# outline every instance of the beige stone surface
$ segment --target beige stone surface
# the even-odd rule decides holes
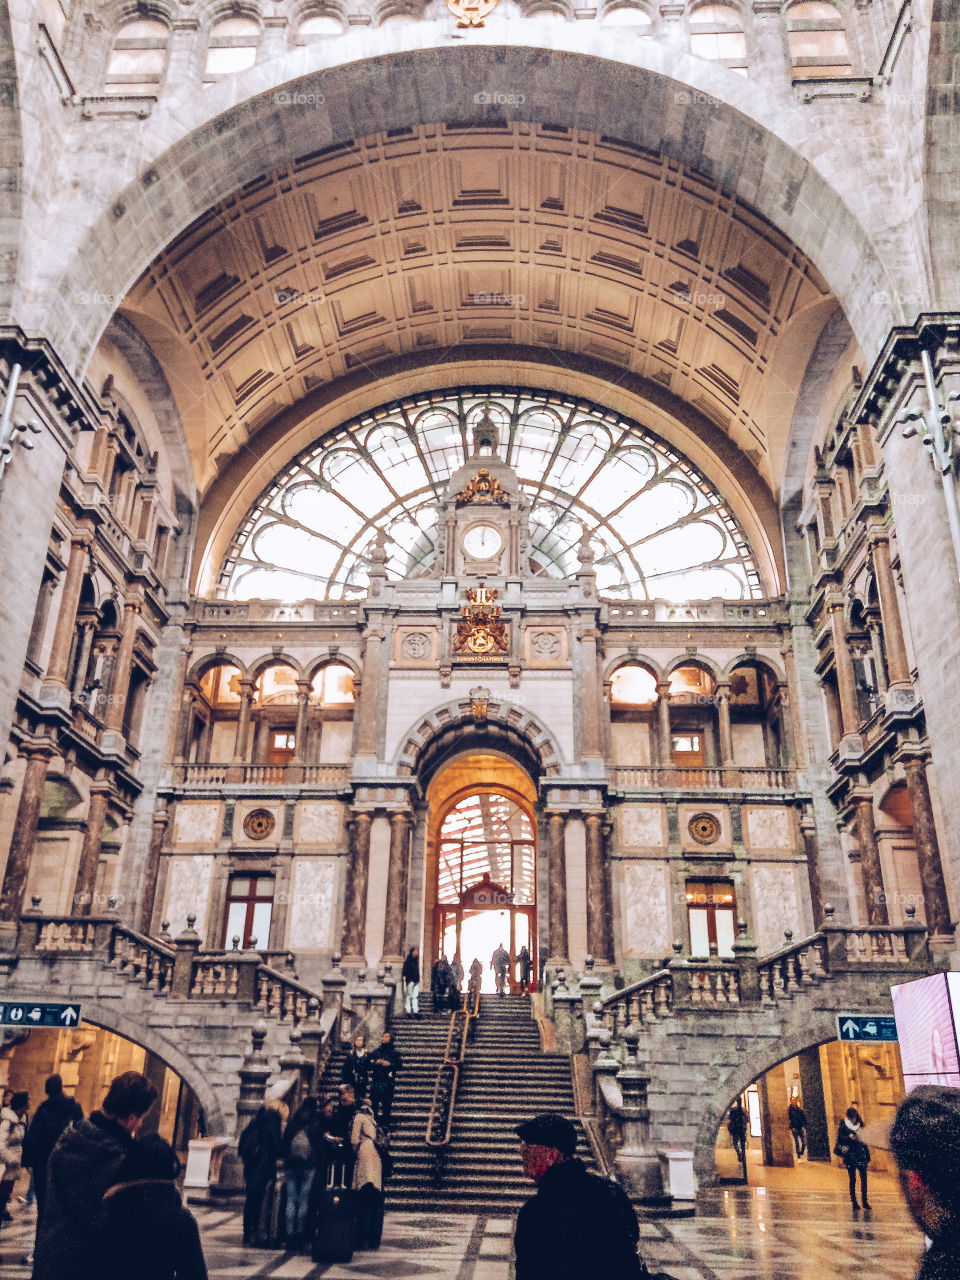
[[[631,958],[655,957],[664,958],[670,954],[672,943],[672,929],[669,892],[669,867],[665,862],[657,860],[637,860],[622,863],[621,904],[624,956]]]
[[[174,823],[174,844],[195,846],[215,844],[219,838],[222,807],[219,803],[192,801],[181,801],[177,805]]]
[[[288,945],[296,949],[326,949],[334,946],[336,860],[300,857],[294,860],[294,864],[288,916]]]
[[[188,915],[196,915],[196,929],[206,941],[207,913],[210,896],[214,859],[210,854],[192,857],[173,857],[169,858],[166,895],[163,918],[169,921],[170,931],[174,938],[186,928]],[[219,938],[210,940],[213,946],[219,943]]]
[[[796,868],[792,865],[774,864],[754,864],[751,868],[751,878],[756,938],[761,956],[785,946],[785,931],[789,930],[798,941],[803,934],[802,915],[798,889]]]
[[[666,840],[666,812],[662,806],[645,804],[624,804],[617,810],[617,820],[620,846],[622,850],[634,850],[649,847],[662,847]]]
[[[313,845],[337,845],[343,837],[343,806],[339,801],[313,800],[300,802],[297,807],[295,832],[298,843]]]
[[[791,810],[774,806],[760,806],[744,810],[745,840],[750,849],[777,849],[788,850],[794,846],[794,834]]]

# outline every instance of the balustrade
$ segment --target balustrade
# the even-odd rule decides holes
[[[708,789],[770,790],[791,790],[796,788],[796,775],[794,770],[761,766],[745,766],[684,768],[652,766],[616,767],[611,770],[611,785],[620,790],[651,790],[669,788],[681,790]]]
[[[338,787],[344,784],[350,773],[349,764],[258,764],[236,763],[189,763],[176,769],[178,784],[186,786],[262,785],[294,786],[303,785]]]

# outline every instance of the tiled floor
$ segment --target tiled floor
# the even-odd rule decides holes
[[[665,1271],[678,1280],[906,1280],[915,1274],[921,1241],[890,1181],[872,1192],[873,1214],[854,1215],[843,1189],[791,1191],[787,1188],[721,1188],[703,1193],[695,1218],[642,1221],[641,1249],[651,1271]],[[507,1217],[388,1213],[383,1244],[377,1253],[357,1253],[349,1266],[316,1267],[308,1257],[240,1248],[240,1220],[236,1211],[197,1207],[211,1280],[251,1280],[255,1277],[288,1280],[367,1278],[381,1280],[508,1280],[513,1222]],[[14,1222],[0,1231],[0,1280],[25,1280],[30,1271],[22,1260],[32,1240],[32,1213],[17,1209]]]

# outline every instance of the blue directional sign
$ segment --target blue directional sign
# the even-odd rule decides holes
[[[891,1016],[882,1016],[855,1014],[837,1014],[838,1034],[841,1040],[851,1042],[896,1042],[898,1038],[895,1018]]]
[[[60,1029],[77,1027],[81,1019],[81,1006],[79,1002],[69,1004],[65,1003],[43,1002],[23,1000],[4,1000],[0,1005],[0,1026],[11,1026],[27,1028],[56,1028]]]

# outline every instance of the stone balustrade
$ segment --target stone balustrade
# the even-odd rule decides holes
[[[351,766],[347,764],[301,764],[191,763],[174,767],[174,785],[192,788],[219,787],[226,785],[245,785],[290,787],[299,786],[341,787],[348,781]]]

